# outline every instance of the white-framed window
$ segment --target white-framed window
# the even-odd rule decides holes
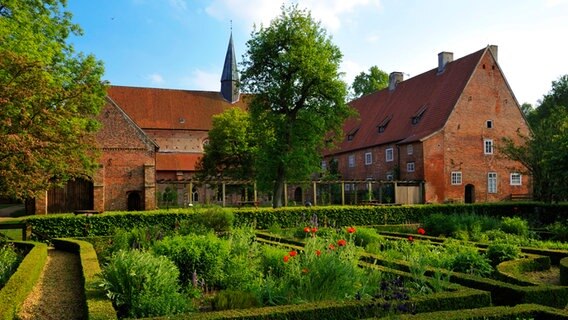
[[[453,171],[455,172],[451,172],[451,184],[454,185],[461,185],[462,183],[462,173],[457,171]]]
[[[393,161],[394,159],[394,152],[393,148],[387,148],[385,151],[386,161],[389,162]]]
[[[327,162],[324,160],[322,160],[321,163],[321,167],[322,171],[327,171]]]
[[[411,144],[407,145],[407,153],[408,155],[412,155],[413,153],[413,146],[414,145]]]
[[[493,140],[491,139],[484,139],[484,154],[489,155],[489,154],[493,154]]]
[[[349,184],[345,184],[344,187],[345,191],[350,191],[351,189],[351,185]]]
[[[488,175],[488,193],[497,193],[497,173],[495,172],[489,172]]]
[[[486,123],[486,127],[489,129],[493,128],[493,121],[491,120],[487,120]]]
[[[349,155],[348,160],[348,166],[351,167],[355,167],[355,155],[353,154],[351,155]]]
[[[415,170],[415,163],[413,162],[408,162],[407,165],[407,172],[414,172]]]
[[[519,173],[518,173],[515,172],[510,174],[510,185],[513,186],[521,186],[522,184],[522,175]]]
[[[372,154],[371,152],[367,152],[366,154],[365,152],[365,165],[371,165],[372,163]]]

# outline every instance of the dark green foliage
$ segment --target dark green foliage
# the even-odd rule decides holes
[[[0,243],[0,287],[1,289],[15,270],[16,270],[21,258],[13,245],[8,243]]]
[[[488,247],[486,253],[487,256],[491,261],[494,266],[501,262],[518,258],[521,254],[521,249],[517,245],[505,242],[492,242]]]
[[[215,206],[213,207],[209,207],[195,212],[195,213],[191,218],[180,223],[179,233],[182,234],[196,233],[196,230],[202,229],[207,231],[224,232],[230,231],[234,222],[234,211],[230,209]]]
[[[529,237],[529,226],[527,221],[519,217],[503,217],[500,229],[507,233],[524,237]]]
[[[564,242],[568,242],[568,220],[564,220],[566,221],[558,221],[549,226],[548,229],[552,234],[552,240],[560,241]]]
[[[111,257],[110,262],[103,268],[100,286],[105,290],[115,306],[120,317],[145,317],[177,314],[190,310],[190,304],[187,298],[180,293],[181,289],[178,282],[179,271],[171,261],[164,257],[157,257],[148,252],[132,251],[120,251]]]
[[[259,303],[255,294],[248,292],[227,289],[219,292],[220,293],[216,294],[212,302],[212,306],[213,310],[243,309],[258,307]]]
[[[568,257],[566,257],[560,260],[560,281],[561,285],[568,286]]]

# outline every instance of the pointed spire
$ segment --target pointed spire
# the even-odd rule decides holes
[[[228,101],[232,103],[238,101],[239,97],[238,81],[239,81],[236,59],[232,35],[232,26],[231,29],[231,34],[226,54],[221,80],[221,93],[224,98]]]

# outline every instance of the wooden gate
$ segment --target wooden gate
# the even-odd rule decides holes
[[[48,192],[48,206],[47,213],[71,213],[77,210],[93,210],[94,203],[93,182],[81,179],[75,179],[77,180],[69,181],[64,187],[56,188],[51,188]]]
[[[397,184],[395,194],[396,203],[405,204],[419,204],[424,203],[422,189],[420,185],[404,184]]]

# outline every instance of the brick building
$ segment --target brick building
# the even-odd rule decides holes
[[[98,118],[102,125],[97,135],[97,141],[102,152],[100,160],[100,169],[90,181],[72,181],[64,188],[55,188],[46,192],[46,197],[36,199],[32,210],[37,214],[83,210],[109,211],[120,210],[147,210],[157,208],[156,196],[168,185],[173,186],[178,195],[179,202],[190,194],[196,200],[203,196],[203,191],[193,188],[189,191],[184,181],[190,181],[196,170],[196,165],[203,153],[203,147],[208,141],[208,133],[212,125],[212,116],[233,107],[246,108],[237,86],[238,75],[232,35],[227,50],[221,81],[221,90],[217,92],[114,86],[110,86],[107,93],[107,102]]]
[[[453,53],[443,52],[438,55],[438,67],[406,80],[400,72],[391,72],[389,87],[355,100],[349,104],[359,112],[359,117],[347,121],[344,126],[345,136],[338,149],[325,153],[323,166],[329,167],[329,161],[337,161],[336,165],[343,180],[366,180],[370,181],[393,180],[417,182],[421,189],[421,202],[433,203],[452,202],[488,202],[506,199],[512,194],[529,194],[531,181],[529,176],[523,175],[524,167],[519,163],[508,160],[500,154],[498,146],[503,136],[518,141],[517,131],[527,136],[529,128],[516,99],[498,63],[496,46],[489,46],[483,49],[453,61]]]

